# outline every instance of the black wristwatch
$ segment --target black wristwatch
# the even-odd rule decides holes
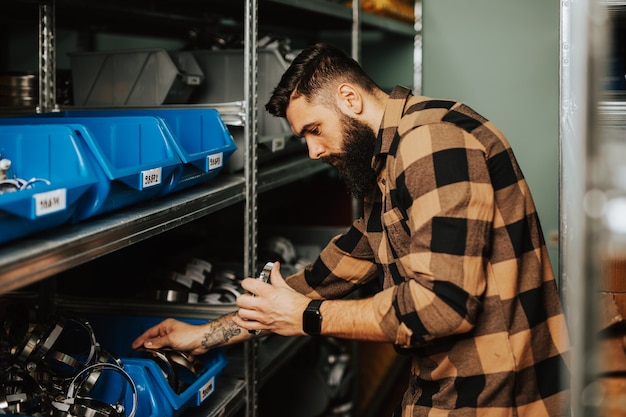
[[[310,335],[319,335],[321,332],[321,328],[322,316],[320,312],[320,307],[323,301],[324,300],[312,300],[308,305],[303,314],[303,331]]]

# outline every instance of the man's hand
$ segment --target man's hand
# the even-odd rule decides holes
[[[280,264],[275,261],[270,277],[271,285],[254,278],[247,278],[242,281],[242,287],[250,293],[240,295],[237,300],[239,311],[233,318],[233,322],[240,327],[249,330],[267,330],[285,336],[296,336],[305,334],[302,329],[302,313],[308,304],[309,298],[293,290],[285,281],[280,273]]]
[[[201,354],[206,352],[207,348],[201,344],[202,336],[200,326],[190,324],[174,319],[169,318],[147,330],[132,343],[133,350],[142,347],[153,349],[158,349],[164,347],[169,347],[181,351],[189,352],[193,354]]]

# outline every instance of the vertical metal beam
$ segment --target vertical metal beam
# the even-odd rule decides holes
[[[610,141],[599,122],[599,111],[606,75],[605,66],[609,42],[607,29],[609,25],[607,14],[606,2],[590,1],[586,7],[585,19],[587,34],[585,49],[587,53],[584,61],[586,77],[583,81],[586,85],[586,114],[584,118],[586,124],[581,132],[583,139],[583,154],[586,158],[586,171],[584,195],[581,206],[585,212],[584,228],[585,250],[585,261],[582,286],[578,287],[582,294],[578,299],[583,303],[578,307],[585,320],[578,322],[579,344],[574,347],[579,357],[573,360],[580,360],[582,365],[577,376],[577,387],[582,390],[581,395],[574,391],[574,397],[579,401],[574,411],[580,411],[578,415],[587,417],[603,415],[610,409],[610,405],[603,403],[598,404],[596,398],[601,365],[606,359],[607,352],[600,347],[600,320],[601,316],[600,291],[603,271],[612,239],[621,234],[607,227],[606,207],[598,214],[598,194],[606,196],[614,194],[616,190],[611,183],[615,178],[619,184],[624,174],[614,169],[618,168],[607,152],[607,145]],[[572,25],[578,32],[578,25]]]
[[[597,124],[601,74],[600,63],[604,58],[606,24],[602,7],[594,0],[562,0],[561,6],[560,67],[560,124],[559,141],[560,175],[559,194],[560,207],[559,236],[559,287],[564,300],[572,345],[570,380],[573,417],[590,417],[596,415],[598,404],[594,404],[591,389],[597,373],[599,356],[598,347],[599,288],[598,253],[594,245],[593,220],[585,212],[586,195],[593,185],[590,170],[594,152],[592,139],[598,140],[598,128]]]
[[[560,289],[563,297],[570,329],[571,342],[575,346],[584,345],[582,329],[586,320],[583,298],[583,292],[576,289],[584,286],[584,240],[581,236],[584,232],[584,215],[580,207],[583,198],[586,163],[584,156],[584,136],[580,134],[586,129],[586,83],[582,80],[586,79],[586,65],[583,60],[587,53],[585,37],[588,35],[586,23],[577,29],[582,32],[575,43],[584,42],[574,49],[571,29],[574,17],[573,8],[581,8],[581,3],[566,0],[561,2],[560,79],[560,197],[560,238],[559,251]],[[585,359],[583,350],[576,349],[572,354],[571,367],[572,412],[573,417],[583,417],[579,400],[585,385],[582,378]],[[583,109],[574,103],[580,99]],[[577,231],[575,225],[579,225],[583,230]]]
[[[56,103],[56,75],[55,38],[55,0],[50,0],[39,5],[39,59],[40,63],[39,68],[39,105],[37,109],[38,112],[47,112],[55,109]]]
[[[258,106],[257,99],[257,37],[258,5],[257,0],[246,0],[244,39],[244,74],[245,92],[244,99],[246,107],[246,121],[244,126],[245,146],[245,158],[244,173],[246,186],[244,237],[244,276],[248,277],[254,275],[257,253],[257,142],[258,138],[257,123]],[[257,415],[258,374],[257,341],[251,341],[244,344],[246,389],[246,417],[253,417]]]
[[[423,57],[422,48],[422,0],[416,0],[414,6],[414,13],[415,17],[414,24],[414,68],[413,93],[419,96],[422,92],[422,55]]]
[[[352,58],[359,62],[361,57],[360,58],[361,46],[361,1],[359,0],[352,0],[352,23],[351,46],[351,52]]]
[[[358,62],[360,62],[361,56],[361,0],[352,0],[352,20],[351,43],[351,57]],[[360,218],[361,208],[361,201],[352,197],[351,203],[352,219]]]
[[[257,64],[258,60],[257,47],[257,0],[246,0],[246,10],[245,17],[246,21],[244,33],[245,38],[244,55],[244,77],[245,89],[244,98],[246,109],[246,119],[244,127],[245,142],[245,159],[244,172],[246,183],[246,209],[244,230],[246,231],[244,260],[245,266],[245,276],[251,276],[254,272],[256,259],[257,205],[257,146],[258,127],[257,114],[258,110],[257,87]]]

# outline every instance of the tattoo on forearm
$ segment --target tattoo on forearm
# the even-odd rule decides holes
[[[211,333],[205,333],[201,342],[203,347],[207,349],[226,344],[229,340],[241,333],[241,329],[235,324],[231,322],[227,325],[220,322],[215,322],[216,326]]]

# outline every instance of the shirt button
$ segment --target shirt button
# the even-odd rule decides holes
[[[386,184],[386,180],[384,177],[381,181],[384,186]]]

